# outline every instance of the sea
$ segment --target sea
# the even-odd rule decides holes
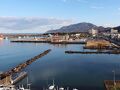
[[[31,90],[43,90],[47,89],[51,84],[52,86],[53,79],[54,81],[56,86],[61,87],[68,88],[72,90],[73,88],[77,88],[79,90],[105,90],[104,80],[113,80],[114,76],[113,70],[114,72],[115,70],[115,79],[118,80],[120,79],[120,55],[102,54],[65,54],[65,51],[68,50],[80,51],[84,51],[83,46],[85,45],[81,44],[58,44],[38,43],[13,43],[8,40],[1,40],[0,43],[0,72],[4,72],[7,71],[21,63],[22,63],[31,58],[43,52],[48,49],[49,49],[53,50],[50,53],[43,57],[37,60],[23,70],[27,72],[28,74],[27,78],[25,78],[17,84],[15,85],[24,85],[24,87],[27,83],[27,79],[28,77],[28,81],[31,85]]]

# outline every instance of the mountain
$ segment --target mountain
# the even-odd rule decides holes
[[[116,27],[112,28],[119,31],[117,32],[120,32],[120,26]]]
[[[93,24],[84,22],[82,23],[74,24],[67,26],[65,26],[59,29],[54,30],[50,30],[46,32],[49,33],[63,33],[76,32],[87,32],[93,28],[99,30],[99,32],[102,32],[106,30],[108,28],[105,28],[101,26],[97,26]]]

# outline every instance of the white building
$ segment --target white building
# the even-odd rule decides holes
[[[118,34],[118,30],[112,29],[111,30],[111,34]]]
[[[92,29],[89,31],[90,35],[91,33],[93,37],[94,35],[94,38],[97,34],[98,36],[98,30],[94,29]]]

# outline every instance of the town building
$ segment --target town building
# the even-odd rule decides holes
[[[93,29],[89,30],[89,33],[94,37],[98,35],[98,30],[91,28]]]
[[[4,38],[2,34],[0,34],[0,40],[3,40]]]
[[[68,34],[64,35],[54,34],[56,35],[53,35],[49,38],[51,38],[51,42],[57,42],[68,41],[69,39],[69,35]]]
[[[111,34],[118,34],[118,30],[112,29],[111,30]]]

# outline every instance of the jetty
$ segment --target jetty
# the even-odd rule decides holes
[[[19,82],[24,78],[27,76],[27,72],[22,72],[18,75],[17,75],[15,79],[12,79],[12,83],[13,85]]]
[[[64,41],[52,41],[48,39],[49,40],[45,39],[12,39],[14,40],[10,40],[10,42],[17,43],[44,43],[57,44],[86,44],[86,42],[80,41],[68,41],[70,40]]]
[[[89,47],[83,46],[83,49],[96,50],[118,50],[118,48],[111,46],[113,47]],[[119,50],[120,50],[120,49],[119,48]]]
[[[10,42],[23,43],[50,43],[50,40],[44,39],[12,39],[14,40],[10,40]]]
[[[115,50],[113,51],[65,51],[66,54],[120,54],[120,51]]]
[[[1,75],[0,73],[0,84],[4,84],[8,85],[14,82],[12,82],[13,80],[12,79],[12,75],[16,73],[18,73],[28,66],[29,65],[31,64],[38,59],[41,58],[46,55],[52,50],[50,49],[49,49],[45,51],[44,52],[39,54],[40,55],[35,56],[30,59],[29,59],[23,63],[22,63],[11,69],[7,71],[2,73]],[[23,73],[22,76],[25,76],[27,74]],[[18,80],[19,79],[15,80],[18,81]]]
[[[86,44],[86,42],[78,41],[60,41],[62,42],[58,41],[60,42],[49,42],[52,44]]]

